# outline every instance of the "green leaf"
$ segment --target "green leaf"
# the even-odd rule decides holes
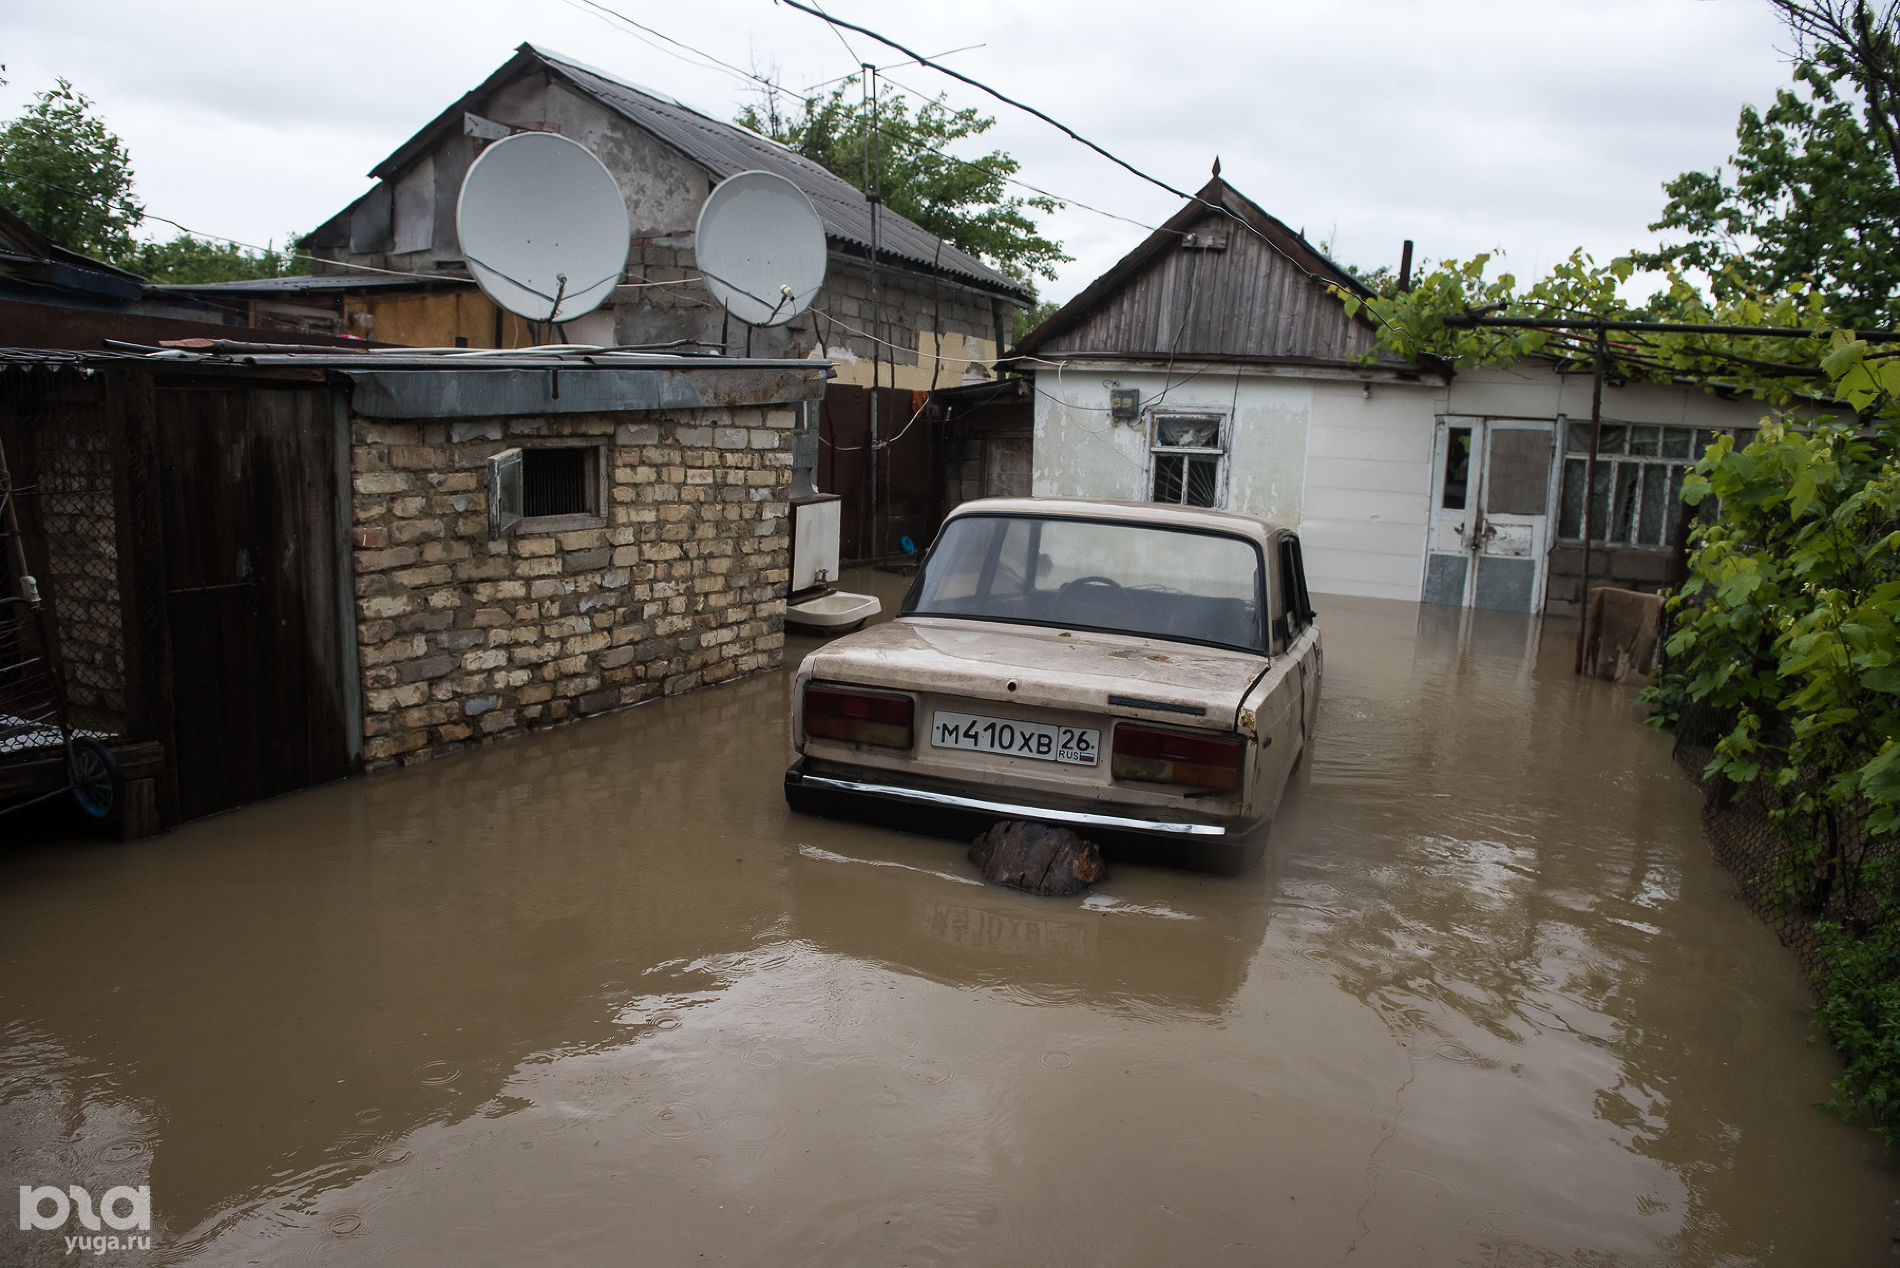
[[[1879,802],[1892,803],[1900,802],[1900,745],[1889,739],[1879,753],[1863,767],[1860,773],[1860,788],[1871,798]]]

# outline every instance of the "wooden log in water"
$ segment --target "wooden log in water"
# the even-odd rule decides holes
[[[1061,896],[1075,894],[1104,878],[1106,869],[1099,847],[1070,830],[1022,821],[999,821],[973,842],[968,856],[987,880],[1044,896]]]

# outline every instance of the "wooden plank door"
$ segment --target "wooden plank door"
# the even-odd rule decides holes
[[[167,599],[170,631],[178,788],[182,816],[196,817],[342,776],[349,768],[337,579],[336,478],[329,388],[160,387],[156,404]]]

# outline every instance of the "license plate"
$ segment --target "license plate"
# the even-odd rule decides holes
[[[939,710],[934,715],[931,734],[932,746],[1008,755],[1085,766],[1096,766],[1100,750],[1100,730],[971,715]]]

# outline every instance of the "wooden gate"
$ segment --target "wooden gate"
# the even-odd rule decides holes
[[[331,391],[325,387],[171,385],[160,381],[155,402],[163,562],[169,629],[177,789],[182,817],[192,818],[343,776],[350,770],[338,584],[337,483]]]
[[[843,503],[840,551],[843,560],[855,562],[902,554],[902,538],[909,536],[920,551],[934,529],[933,487],[937,477],[935,425],[924,413],[923,394],[904,389],[876,388],[878,444],[873,448],[870,436],[872,389],[831,383],[821,404],[818,476],[821,491],[840,495]]]

